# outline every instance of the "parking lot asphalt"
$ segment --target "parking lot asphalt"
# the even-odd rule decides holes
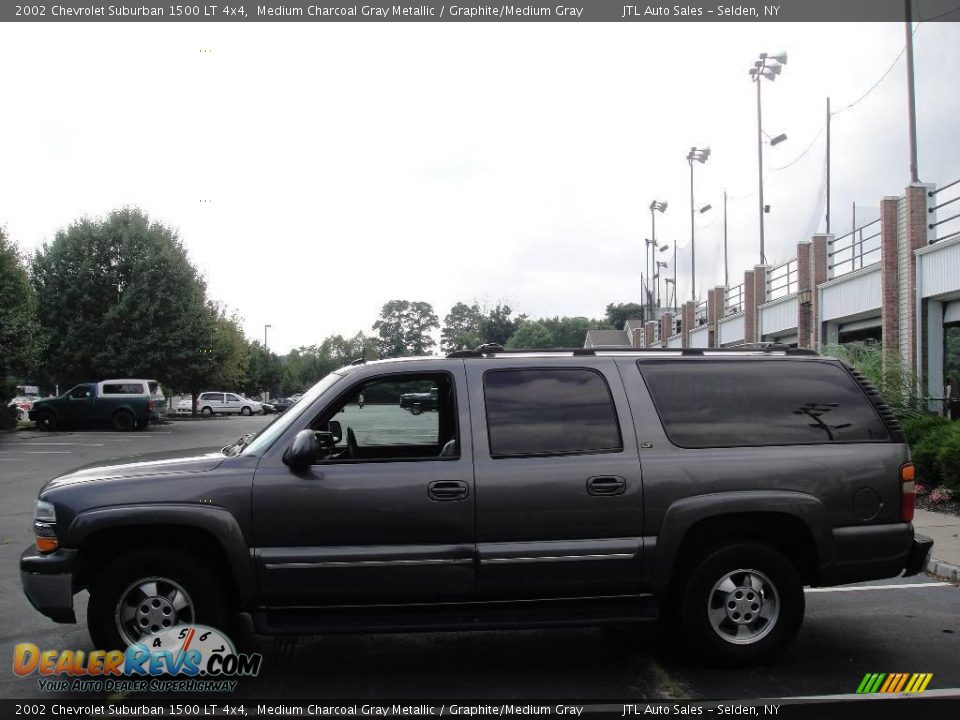
[[[933,672],[928,691],[960,689],[960,588],[927,576],[808,591],[806,622],[796,642],[776,664],[753,669],[708,667],[677,655],[670,634],[652,624],[632,628],[608,627],[513,631],[270,638],[243,632],[236,639],[246,649],[264,654],[261,676],[241,682],[237,697],[381,699],[385,698],[516,699],[741,699],[853,694],[865,672]],[[31,641],[44,648],[92,650],[85,625],[86,594],[77,596],[78,625],[57,625],[33,610],[20,589],[18,561],[21,550],[32,542],[31,517],[38,489],[49,479],[79,465],[156,451],[196,447],[220,447],[267,424],[269,416],[173,422],[135,434],[109,431],[46,433],[23,431],[0,436],[0,669],[0,698],[62,698],[70,695],[40,691],[36,678],[20,679],[10,671],[14,644]]]

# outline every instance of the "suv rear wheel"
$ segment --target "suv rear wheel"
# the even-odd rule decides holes
[[[95,647],[107,649],[126,648],[152,633],[180,624],[205,624],[219,629],[223,625],[224,613],[221,593],[212,570],[186,554],[155,548],[145,548],[127,553],[110,564],[91,584],[87,616],[88,628]]]
[[[681,596],[682,630],[687,648],[707,660],[716,662],[755,663],[769,659],[782,649],[794,638],[802,623],[804,611],[803,587],[796,569],[783,554],[764,544],[743,543],[719,548],[704,554],[694,568]]]
[[[212,416],[213,414],[212,408],[208,407],[210,406],[206,406],[201,409],[201,414],[205,416]]]

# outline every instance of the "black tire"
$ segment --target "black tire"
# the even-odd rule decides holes
[[[245,416],[249,416],[252,415],[252,411],[250,407],[248,406],[243,406],[241,409],[241,415]]]
[[[177,584],[189,599],[189,614],[178,615],[175,611],[167,616],[159,615],[172,626],[179,623],[208,625],[220,629],[224,626],[225,615],[221,589],[212,570],[192,556],[177,550],[168,550],[158,547],[148,547],[131,551],[117,558],[100,573],[91,584],[87,615],[88,631],[95,647],[123,649],[131,645],[123,633],[131,634],[129,630],[121,631],[117,617],[124,597],[132,598],[141,597],[134,588],[139,584],[153,582],[161,590]],[[156,625],[148,625],[143,631],[149,634]],[[154,599],[167,598],[167,595],[157,595]]]
[[[418,405],[413,405],[410,409],[411,414],[416,415],[414,416],[419,415],[423,412],[422,407]]]
[[[679,625],[686,649],[711,663],[756,664],[772,659],[794,639],[802,623],[804,612],[803,586],[796,569],[787,557],[767,545],[750,543],[742,543],[714,549],[704,554],[694,567],[680,595],[681,620]],[[724,590],[720,582],[729,577],[729,590]],[[744,635],[735,641],[735,634],[742,631]],[[708,607],[714,607],[713,621]]]
[[[54,413],[47,411],[42,411],[38,416],[36,422],[37,429],[41,431],[50,432],[56,431],[59,427],[59,423]]]
[[[133,415],[129,411],[121,410],[114,414],[112,420],[113,426],[117,431],[127,432],[136,429],[136,425],[137,423]]]
[[[202,415],[207,416],[209,417],[213,415],[213,413],[212,409],[208,406],[202,408],[201,413]]]

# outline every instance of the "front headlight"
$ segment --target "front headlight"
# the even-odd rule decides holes
[[[38,500],[35,508],[34,523],[35,538],[36,546],[41,553],[48,553],[57,550],[59,544],[56,534],[56,512],[53,504],[42,500]]]

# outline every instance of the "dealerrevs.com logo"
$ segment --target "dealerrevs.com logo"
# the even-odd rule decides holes
[[[13,671],[20,677],[38,676],[39,689],[45,691],[94,692],[139,692],[148,691],[171,692],[230,692],[236,688],[238,677],[256,677],[260,670],[263,655],[238,653],[230,639],[216,629],[200,625],[180,625],[150,635],[125,650],[41,650],[35,643],[19,643],[14,648]]]

